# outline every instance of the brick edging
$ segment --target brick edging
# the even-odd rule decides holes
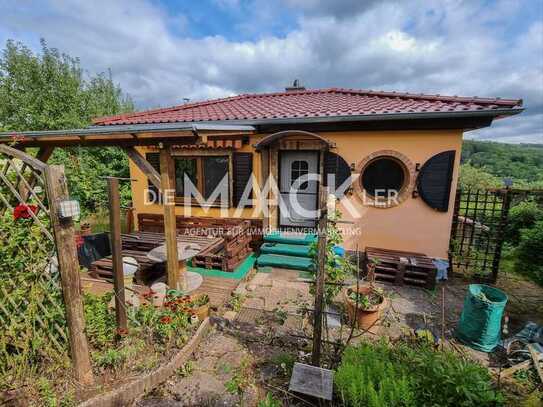
[[[90,399],[80,404],[79,407],[110,407],[127,406],[137,398],[161,384],[179,368],[188,361],[202,340],[207,334],[211,325],[208,318],[206,318],[189,341],[168,363],[149,373],[137,379],[112,390],[105,394],[101,394]]]

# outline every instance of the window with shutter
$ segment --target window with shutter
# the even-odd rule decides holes
[[[454,167],[455,157],[455,151],[445,151],[435,155],[425,162],[421,169],[417,179],[417,190],[422,200],[431,207],[439,211],[446,212],[448,211],[450,196],[450,192]]]
[[[253,153],[247,153],[237,152],[233,154],[233,202],[234,206],[238,206],[241,204],[244,206],[251,206],[251,202],[241,202],[246,186],[252,182],[251,177],[253,169]],[[249,201],[253,197],[252,184],[251,185],[251,190],[248,197]]]
[[[334,183],[334,187],[335,191],[331,191],[340,199],[340,196],[338,188],[340,188],[346,180],[350,179],[351,175],[351,169],[348,163],[339,155],[332,152],[326,152],[324,158],[324,179],[325,185],[332,187],[332,179]]]

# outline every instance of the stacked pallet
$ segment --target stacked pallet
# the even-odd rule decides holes
[[[432,290],[435,286],[437,269],[431,258],[421,253],[417,253],[401,251],[367,247],[366,250],[366,261],[376,263],[375,274],[376,280],[393,283],[397,285],[409,285],[423,287]]]
[[[224,241],[211,246],[199,253],[192,261],[194,266],[231,272],[252,252],[253,241],[256,237],[253,233],[254,227],[249,220],[225,218],[184,217],[176,216],[176,225],[178,236],[214,236],[221,237]],[[138,221],[139,229],[143,232],[163,232],[164,228],[162,215],[150,214],[138,214]]]
[[[144,232],[135,232],[130,234],[122,234],[122,257],[134,257],[139,265],[139,269],[136,275],[136,281],[144,283],[155,279],[165,274],[165,268],[163,263],[157,263],[150,260],[146,255],[153,249],[166,243],[163,233]],[[102,259],[93,262],[89,269],[89,275],[94,278],[99,278],[111,280],[113,275],[112,262],[111,255]],[[204,252],[211,248],[224,246],[224,239],[219,237],[191,236],[178,236],[178,241],[188,243],[193,243],[199,245]]]

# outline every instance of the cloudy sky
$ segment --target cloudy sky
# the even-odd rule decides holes
[[[183,103],[183,98],[198,100],[251,92],[278,91],[298,77],[307,88],[340,87],[462,95],[493,96],[524,99],[526,110],[522,115],[497,122],[489,129],[468,133],[468,137],[514,142],[543,142],[543,0],[464,1],[456,0],[275,0],[131,0],[127,1],[67,0],[0,0],[0,43],[10,38],[21,41],[38,51],[40,37],[45,38],[50,46],[80,58],[84,68],[93,73],[111,69],[115,80],[133,99],[139,109]]]

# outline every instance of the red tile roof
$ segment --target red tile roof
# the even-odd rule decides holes
[[[185,104],[171,107],[94,119],[94,124],[99,125],[134,124],[214,121],[277,119],[346,116],[408,113],[440,113],[470,111],[519,110],[522,105],[522,100],[508,99],[430,95],[362,90],[331,88],[329,89],[301,90],[261,94],[246,94],[225,98]]]

